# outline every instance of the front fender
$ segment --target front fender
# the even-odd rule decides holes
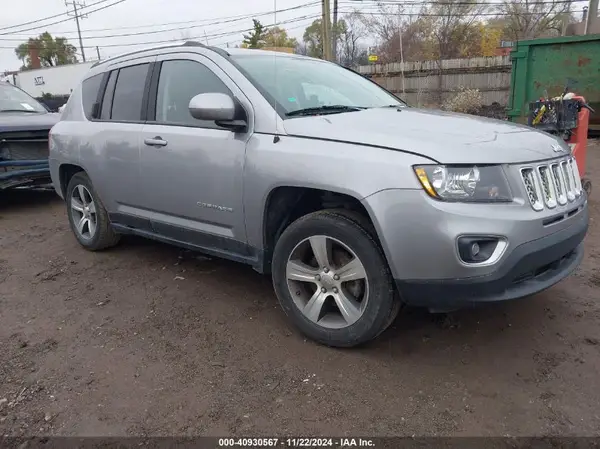
[[[265,209],[270,193],[275,189],[282,186],[318,189],[347,195],[360,200],[377,192],[388,189],[421,189],[411,165],[426,163],[429,159],[412,154],[391,150],[360,145],[294,137],[283,135],[275,140],[273,135],[256,134],[248,141],[244,174],[244,200],[248,243],[258,249],[264,249],[265,245],[263,232]]]

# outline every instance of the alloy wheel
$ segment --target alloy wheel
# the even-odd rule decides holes
[[[70,202],[71,213],[77,233],[83,238],[88,240],[93,238],[97,229],[97,219],[96,206],[93,198],[89,190],[84,185],[78,184],[72,191]]]
[[[325,328],[340,329],[354,324],[363,314],[369,298],[369,285],[365,267],[358,257],[347,245],[336,239],[321,234],[304,239],[296,246],[289,256],[286,268],[287,284],[295,304],[307,319]]]

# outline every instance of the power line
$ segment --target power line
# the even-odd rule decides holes
[[[41,18],[15,25],[0,28],[0,32],[1,31],[14,28],[19,28],[19,27],[28,25],[55,18],[64,16],[68,14],[68,12],[65,12],[57,14],[54,15]],[[105,3],[112,0],[100,0],[87,6],[88,7],[92,7],[99,4]]]
[[[93,39],[103,39],[121,37],[127,37],[163,33],[168,32],[190,30],[188,29],[208,26],[204,23],[190,26],[180,27],[158,30],[154,30],[130,33],[125,33],[91,36],[85,35],[81,37],[86,40]],[[239,21],[273,14],[273,10],[268,12],[265,12],[235,16],[230,18],[224,17],[225,20],[213,19],[210,20],[210,25],[216,25],[235,22]],[[292,11],[319,4],[318,0],[305,4],[276,11],[278,13]],[[11,41],[20,42],[24,40],[23,38],[0,38],[0,41]],[[59,33],[53,32],[54,35],[61,35],[65,33]],[[192,24],[197,21],[191,21]]]
[[[48,27],[57,24],[66,22],[72,20],[71,17],[47,24],[46,24],[26,29],[10,32],[6,32],[0,33],[0,35],[9,35],[23,32],[27,31],[36,30]],[[116,2],[101,7],[90,11],[85,11],[85,14],[89,14],[103,10],[124,2],[125,0],[117,0]],[[102,0],[93,4],[103,3],[109,0]],[[66,12],[61,15],[67,14]]]
[[[218,18],[199,21],[189,21],[165,23],[158,26],[162,26],[195,23],[195,25],[157,30],[152,30],[134,33],[123,33],[104,35],[82,36],[83,39],[102,39],[164,33],[168,32],[179,31],[210,25],[229,23],[267,15],[295,10],[317,5],[320,1],[315,1],[276,11],[271,11]],[[432,2],[421,0],[347,0],[339,3],[356,6],[361,5],[371,8],[379,4],[390,6],[423,6],[430,5],[479,6],[501,6],[503,3],[487,2],[450,2],[438,1]],[[567,4],[587,1],[585,0],[557,0],[553,1],[537,1],[527,2],[530,6],[539,5]],[[136,29],[156,26],[150,24],[145,25],[87,30],[87,32],[102,31],[109,31],[123,29]],[[0,38],[3,41],[12,41],[19,42],[28,39],[28,37],[16,38]],[[69,19],[59,21],[29,29],[39,29],[59,23],[67,22]],[[56,35],[74,34],[78,32],[68,31],[52,33]],[[13,32],[0,33],[0,35],[11,35],[28,30],[18,30]],[[87,8],[111,0],[101,0],[91,5],[85,7]],[[121,0],[113,4],[90,12],[94,12],[119,3],[126,0]],[[49,17],[61,16],[69,13],[64,13]],[[0,28],[2,30],[10,27]],[[400,15],[394,12],[393,15]],[[35,21],[26,23],[35,23]]]
[[[188,40],[203,39],[212,39],[237,35],[243,33],[252,31],[254,28],[246,28],[246,29],[208,34],[204,34],[192,37]],[[437,17],[444,17],[447,16],[443,14],[417,13],[407,13],[369,12],[359,11],[362,15],[375,16],[414,16]],[[117,44],[110,44],[100,45],[100,47],[127,47],[145,45],[151,45],[175,42],[186,39],[176,38],[178,39],[172,39],[144,42]],[[317,19],[321,18],[321,14],[314,14],[310,15],[306,15],[264,26],[269,27],[283,25],[311,19]],[[475,17],[484,16],[503,17],[513,15],[504,13],[473,13],[462,15],[465,17]],[[346,9],[341,12],[349,13],[358,11],[354,9]],[[525,12],[521,15],[534,15],[539,13],[533,12]],[[97,44],[92,46],[84,46],[84,48],[96,48]],[[245,16],[249,19],[257,14],[253,14]],[[0,49],[11,49],[14,47],[7,47],[5,46]],[[106,37],[122,37],[119,35],[112,35]],[[299,27],[289,27],[288,30],[297,28]],[[126,0],[120,0],[116,3],[119,3]],[[115,4],[104,6],[106,8]],[[220,23],[227,23],[230,21],[224,21]],[[576,13],[582,11],[570,11]],[[302,5],[294,8],[299,9]],[[263,14],[273,14],[271,12]],[[141,34],[150,34],[148,33],[138,33]]]
[[[288,31],[298,29],[306,26],[306,24],[301,24],[296,26],[286,27],[285,30]],[[226,45],[235,43],[237,41],[226,41],[228,42],[224,42],[214,43],[210,45],[217,46]],[[313,20],[320,17],[320,14],[314,16],[308,17],[303,20]],[[278,22],[277,25],[281,24],[281,22]],[[216,38],[214,39],[218,39],[220,38]]]
[[[276,11],[265,11],[229,16],[225,16],[214,18],[195,20],[169,22],[158,24],[148,24],[133,26],[111,27],[107,28],[91,29],[86,30],[86,32],[96,32],[122,30],[178,25],[197,24],[197,26],[204,25],[204,26],[214,24],[218,21],[223,21],[227,20],[232,22],[245,19],[251,17],[258,17],[272,14]],[[277,13],[291,11],[306,7],[315,6],[321,2],[318,0],[313,0],[313,1],[299,5],[283,9],[277,11]],[[69,30],[64,30],[62,31],[53,31],[54,35],[62,35],[76,34],[76,32]],[[11,35],[20,33],[23,30],[19,30],[9,33],[1,33],[0,35]],[[54,22],[56,23],[40,26],[40,28],[63,22]],[[92,38],[98,36],[84,36],[84,38]],[[101,0],[104,1],[114,1],[112,0]],[[26,40],[27,36],[24,37]]]
[[[180,39],[182,38],[145,42],[119,44],[112,44],[100,45],[98,46],[104,48],[107,47],[124,47],[146,45],[151,45],[168,43],[181,41],[184,40],[193,40],[209,38],[209,39],[236,35],[243,33],[252,31],[255,28],[248,28],[240,30],[230,31],[211,34],[203,34],[186,39]],[[284,25],[289,23],[293,23],[305,20],[320,18],[321,14],[316,14],[306,15],[283,21],[279,21],[276,23],[265,25],[265,27],[270,27]],[[13,47],[2,46],[0,49],[12,49]],[[85,48],[94,48],[97,46],[85,46]]]
[[[475,5],[502,6],[504,2],[466,1],[439,1],[433,0],[429,1],[417,0],[347,0],[343,3],[357,5],[368,3],[387,5],[410,5],[414,4],[419,5],[427,5],[431,6],[440,5],[466,5],[464,6]],[[567,4],[586,2],[587,4],[587,0],[559,0],[543,1],[540,0],[536,1],[531,1],[526,3],[527,6],[532,5],[544,5]]]
[[[386,12],[360,12],[360,14],[370,16],[401,16],[408,17],[412,16],[425,17],[448,17],[448,14],[424,13],[418,12],[408,13]],[[519,16],[523,16],[545,14],[542,12],[520,12],[519,14],[501,13],[485,13],[469,13],[459,15],[462,17],[506,17],[518,15]],[[574,10],[568,12],[572,13],[580,13],[584,10]]]

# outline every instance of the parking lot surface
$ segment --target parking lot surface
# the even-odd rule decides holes
[[[600,435],[600,250],[600,141],[589,147],[588,171],[596,189],[590,197],[591,220],[584,263],[574,275],[547,291],[531,298],[438,316],[418,309],[407,309],[380,339],[354,350],[333,350],[305,340],[287,321],[276,300],[269,278],[257,274],[249,267],[198,255],[154,242],[128,237],[115,249],[93,254],[80,248],[68,227],[65,204],[52,192],[20,192],[0,195],[0,434],[11,435],[297,435],[512,435]]]

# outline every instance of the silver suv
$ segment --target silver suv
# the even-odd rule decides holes
[[[523,126],[469,116],[411,108],[372,81],[338,65],[306,57],[255,50],[223,50],[190,42],[124,54],[96,64],[74,92],[50,138],[50,169],[56,190],[66,201],[70,226],[81,245],[92,251],[116,245],[120,234],[135,234],[248,264],[260,273],[271,273],[276,294],[286,314],[305,335],[326,345],[348,347],[373,339],[388,327],[404,303],[442,312],[478,303],[520,298],[544,290],[570,274],[583,259],[583,240],[588,227],[587,199],[567,144],[549,135]]]

